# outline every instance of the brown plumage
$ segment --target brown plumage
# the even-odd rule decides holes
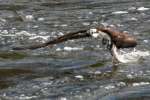
[[[137,44],[137,40],[132,36],[124,32],[117,31],[110,28],[106,28],[101,27],[97,28],[97,31],[101,31],[108,34],[111,38],[113,44],[115,44],[117,48],[124,48],[135,47]]]

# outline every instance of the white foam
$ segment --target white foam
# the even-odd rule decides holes
[[[36,25],[34,26],[32,27],[34,28],[38,28],[40,26]]]
[[[83,48],[79,47],[64,47],[64,50],[67,51],[72,51],[83,50]]]
[[[4,34],[8,34],[8,30],[4,30],[0,33]]]
[[[81,23],[85,26],[87,26],[91,24],[88,22],[85,22]]]
[[[126,86],[126,83],[124,82],[120,82],[116,84],[118,85],[116,86],[122,87]]]
[[[149,82],[142,82],[138,83],[134,83],[131,85],[136,86],[149,85],[150,83]]]
[[[25,94],[21,94],[19,97],[15,96],[15,98],[17,98],[21,100],[28,100],[26,99],[30,100],[29,99],[37,98],[37,96],[26,96]]]
[[[149,43],[149,40],[143,40],[144,43]]]
[[[76,75],[75,78],[82,79],[83,79],[85,78],[81,75]]]
[[[0,36],[2,36],[6,37],[4,36],[9,37],[15,37],[17,35],[9,34],[5,34],[7,35],[0,34]]]
[[[127,10],[136,10],[136,7],[131,7]]]
[[[37,33],[40,35],[45,35],[49,32],[40,31],[42,32]]]
[[[62,32],[58,32],[58,35],[63,36],[65,34]]]
[[[139,61],[140,58],[143,58],[147,56],[150,56],[150,52],[148,51],[132,50],[134,51],[129,52],[121,51],[117,50],[116,46],[113,45],[113,53],[117,60],[122,63],[128,63],[135,62]]]
[[[30,33],[26,31],[19,31],[21,32],[17,32],[16,35],[17,36],[28,36],[30,38],[28,39],[34,40],[35,39],[39,39],[39,38],[45,41],[47,41],[48,40],[50,36],[44,36]],[[39,34],[44,34],[44,32],[40,32]],[[13,35],[12,34],[12,36],[13,36]]]
[[[114,11],[116,12],[112,12],[112,14],[127,14],[129,12],[125,11]]]
[[[97,74],[102,74],[102,72],[100,71],[95,71],[94,74],[99,75]]]
[[[105,22],[100,23],[105,27],[109,26],[109,24]]]
[[[90,12],[87,13],[91,15],[94,13],[90,11]]]
[[[26,31],[19,31],[21,32],[17,32],[16,35],[19,36],[23,36],[21,35],[28,36],[32,36],[36,34],[32,34]]]
[[[0,17],[0,21],[5,22],[6,22],[6,19],[4,19]]]
[[[65,97],[61,97],[60,100],[67,100],[67,98]]]
[[[57,48],[56,51],[61,51],[62,49],[61,48]]]
[[[37,35],[37,36],[30,37],[29,39],[31,39],[31,40],[40,38],[44,40],[48,40],[50,36],[41,36]]]
[[[109,85],[104,88],[108,90],[110,89],[114,89],[116,87],[113,85]]]
[[[127,78],[131,79],[135,77],[131,74],[129,74],[128,73]]]
[[[41,17],[36,20],[40,21],[44,21],[45,19]]]
[[[150,9],[150,8],[140,7],[136,9],[139,11],[145,11]]]
[[[137,18],[133,17],[132,16],[131,20],[135,21],[139,20]]]
[[[34,19],[33,15],[27,15],[25,16],[26,20],[29,20],[30,21]]]
[[[59,26],[63,27],[67,27],[69,25],[65,24],[63,24]]]

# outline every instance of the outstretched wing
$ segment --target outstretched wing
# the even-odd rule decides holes
[[[81,38],[90,37],[90,34],[87,33],[87,30],[80,30],[80,31],[69,33],[59,37],[53,40],[49,41],[45,43],[34,45],[27,46],[15,47],[11,48],[14,50],[19,50],[32,49],[32,50],[35,49],[45,47],[49,45],[53,45],[56,44],[69,40],[73,39],[77,39]]]

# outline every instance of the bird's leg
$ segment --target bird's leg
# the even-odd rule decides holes
[[[119,61],[118,61],[114,52],[116,52],[114,50],[118,50],[115,46],[115,44],[112,44],[111,55],[112,53],[112,61],[113,65],[118,65],[119,63]],[[117,49],[115,49],[115,48],[116,48]]]
[[[119,63],[115,56],[116,55],[112,55],[112,64],[114,65],[118,65]]]

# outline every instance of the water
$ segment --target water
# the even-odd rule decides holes
[[[84,0],[31,0],[0,0],[0,66],[0,98],[8,100],[80,100],[150,100],[150,65],[150,57],[143,58],[140,61],[128,64],[120,64],[117,66],[112,66],[110,53],[102,47],[101,42],[90,38],[75,40],[73,40],[50,47],[43,48],[35,50],[13,51],[10,49],[14,46],[27,45],[45,42],[46,41],[70,32],[82,29],[86,29],[98,26],[102,24],[107,25],[115,26],[118,30],[127,31],[138,39],[138,45],[135,49],[139,50],[150,51],[150,31],[149,27],[150,21],[150,0]]]

